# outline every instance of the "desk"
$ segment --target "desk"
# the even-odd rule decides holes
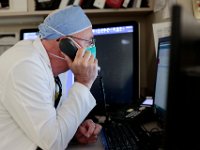
[[[93,144],[82,145],[78,144],[77,145],[73,144],[74,145],[69,145],[67,149],[65,150],[104,150],[104,148],[101,142],[101,138],[99,135],[97,142]]]
[[[101,135],[99,135],[97,142],[93,144],[82,145],[80,144],[73,144],[69,145],[67,149],[65,150],[104,150],[104,149],[101,139]],[[157,126],[157,122],[153,121],[154,122],[149,122],[145,124],[143,124],[143,127],[145,127],[147,131],[152,131],[152,129],[158,129],[155,131],[161,131],[161,129]],[[154,142],[156,143],[155,147],[158,143]],[[148,142],[150,141],[149,139]],[[151,142],[153,142],[152,140]]]

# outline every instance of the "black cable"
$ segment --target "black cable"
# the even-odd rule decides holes
[[[103,97],[103,103],[105,111],[105,116],[106,118],[105,123],[109,122],[110,120],[110,118],[107,108],[106,95],[104,85],[103,76],[101,72],[102,71],[99,71],[98,76],[100,83],[100,87]]]

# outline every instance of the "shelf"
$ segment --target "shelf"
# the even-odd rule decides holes
[[[0,17],[19,17],[34,16],[44,16],[48,15],[51,11],[42,11],[28,12],[1,12],[0,10]]]
[[[128,8],[124,9],[122,8],[120,9],[89,9],[85,10],[85,13],[90,16],[97,15],[103,15],[107,14],[105,15],[120,14],[118,15],[125,14],[131,14],[129,13],[134,14],[132,13],[138,14],[142,14],[149,13],[153,11],[151,8]],[[0,17],[18,17],[35,16],[47,16],[48,14],[52,12],[53,11],[40,11],[24,12],[8,12],[0,11]]]
[[[147,5],[150,7],[134,8],[124,8],[114,9],[110,8],[100,9],[86,9],[84,10],[86,14],[90,17],[101,17],[110,16],[114,16],[137,15],[141,15],[148,14],[152,12],[153,12],[154,5],[154,1],[156,0],[148,0],[149,4]],[[7,18],[5,19],[14,18],[20,18],[41,17],[45,17],[50,13],[53,11],[45,11],[47,10],[41,11],[35,11],[35,2],[32,0],[27,0],[27,7],[28,11],[26,12],[17,12],[2,10],[0,8],[0,18]]]
[[[88,16],[100,16],[100,15],[105,17],[105,15],[107,16],[111,15],[109,16],[115,15],[117,14],[118,16],[132,14],[130,15],[134,15],[147,14],[153,12],[153,10],[149,8],[128,8],[124,9],[123,8],[119,9],[89,9],[85,10],[85,11]]]

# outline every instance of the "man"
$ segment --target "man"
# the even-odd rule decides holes
[[[69,6],[64,9],[54,12],[47,17],[39,26],[39,33],[40,37],[33,41],[21,41],[5,52],[0,58],[0,125],[0,149],[17,150],[33,150],[37,149],[52,150],[61,150],[65,149],[72,138],[74,137],[81,143],[90,143],[95,142],[101,129],[100,125],[94,123],[91,119],[84,120],[96,103],[94,98],[90,92],[90,89],[97,76],[98,62],[96,58],[86,48],[91,45],[93,36],[91,23],[83,11],[79,6]],[[54,107],[55,101],[55,90],[56,86],[54,80],[56,76],[70,69],[71,69],[75,77],[75,82],[69,91],[68,96],[65,100],[59,102],[56,108]],[[73,61],[68,56],[61,52],[59,45],[61,40],[70,37],[79,48]]]

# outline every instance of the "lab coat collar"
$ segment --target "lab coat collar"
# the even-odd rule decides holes
[[[44,59],[48,66],[51,68],[51,65],[50,60],[45,48],[44,47],[42,43],[40,38],[39,37],[35,39],[33,43],[33,45],[38,51]]]

